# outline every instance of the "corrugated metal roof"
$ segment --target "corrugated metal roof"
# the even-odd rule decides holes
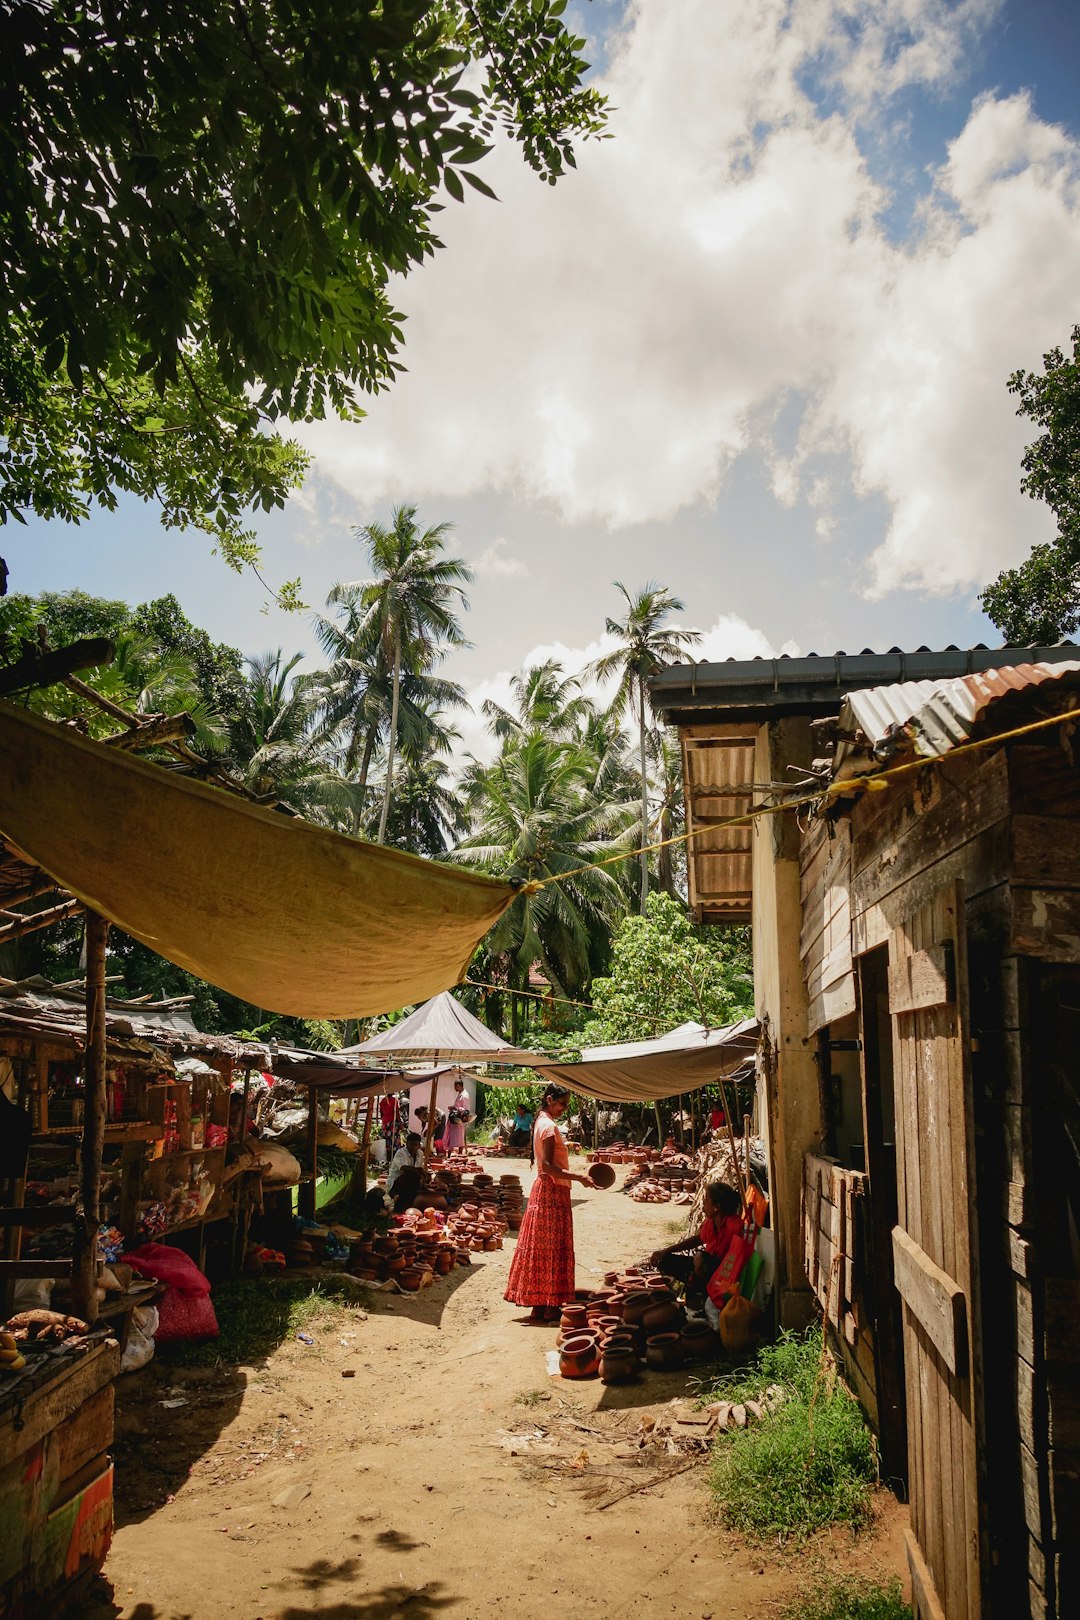
[[[1037,662],[984,670],[945,680],[912,682],[869,688],[849,694],[843,701],[838,725],[843,738],[837,749],[834,767],[838,770],[853,753],[869,751],[880,761],[910,749],[924,757],[939,757],[970,738],[989,708],[1041,684],[1080,686],[1080,660],[1055,663]]]

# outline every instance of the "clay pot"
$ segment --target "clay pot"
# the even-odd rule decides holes
[[[560,1350],[560,1373],[565,1378],[580,1378],[593,1376],[598,1369],[600,1356],[596,1340],[588,1335],[582,1334],[566,1339]]]
[[[403,1254],[399,1254],[392,1257],[389,1261],[388,1268],[391,1274],[399,1274],[409,1268],[409,1262],[407,1257]]]
[[[488,1252],[494,1252],[499,1248],[500,1244],[497,1237],[487,1237],[484,1242],[484,1249]]]
[[[615,1183],[616,1177],[614,1169],[611,1165],[597,1162],[589,1165],[588,1178],[592,1185],[601,1190],[607,1190]]]
[[[646,1309],[642,1318],[642,1323],[648,1335],[660,1334],[680,1324],[681,1316],[680,1307],[670,1298],[651,1305]]]
[[[640,1359],[640,1346],[636,1336],[624,1331],[611,1333],[600,1341],[600,1346],[602,1353],[611,1348],[627,1351],[633,1355],[635,1359]]]
[[[600,1379],[606,1384],[625,1383],[637,1378],[639,1368],[638,1359],[632,1348],[611,1344],[603,1347],[599,1365]]]
[[[611,1315],[604,1315],[590,1321],[590,1325],[600,1336],[605,1337],[619,1330],[622,1326],[622,1317]]]
[[[407,1267],[397,1274],[396,1280],[403,1289],[412,1292],[419,1291],[422,1283],[423,1271],[418,1267]]]
[[[695,1361],[708,1355],[715,1345],[715,1335],[706,1321],[686,1322],[681,1334],[684,1356]]]
[[[573,1304],[563,1307],[560,1319],[560,1326],[563,1331],[568,1334],[584,1332],[587,1322],[587,1311],[583,1305]]]
[[[645,1356],[648,1364],[657,1369],[676,1368],[682,1361],[682,1347],[681,1334],[674,1332],[666,1332],[649,1336],[646,1342]]]
[[[645,1313],[654,1303],[651,1292],[640,1290],[627,1294],[623,1304],[623,1318],[626,1323],[632,1325],[640,1323]]]

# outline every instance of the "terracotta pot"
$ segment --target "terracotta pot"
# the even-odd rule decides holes
[[[484,1243],[484,1249],[488,1252],[494,1252],[501,1246],[498,1237],[487,1237]]]
[[[620,1316],[608,1315],[602,1315],[590,1323],[600,1335],[605,1337],[614,1332],[618,1331],[622,1326],[622,1320]]]
[[[599,1163],[590,1164],[588,1172],[588,1180],[597,1188],[603,1190],[609,1189],[614,1184],[616,1177],[613,1167],[607,1164]]]
[[[643,1315],[642,1323],[648,1335],[660,1334],[681,1324],[681,1309],[672,1298],[650,1306]]]
[[[650,1336],[646,1342],[645,1354],[647,1363],[652,1367],[660,1369],[677,1367],[682,1361],[682,1349],[681,1334],[673,1332],[666,1332]]]
[[[565,1378],[580,1378],[593,1376],[598,1369],[600,1356],[596,1340],[588,1335],[577,1335],[566,1340],[560,1350],[560,1373]]]
[[[418,1291],[421,1286],[423,1274],[419,1267],[408,1267],[398,1273],[396,1279],[401,1287],[406,1290],[412,1292]]]
[[[600,1341],[600,1345],[602,1352],[610,1347],[629,1351],[636,1359],[640,1359],[640,1346],[636,1336],[623,1330],[609,1334]]]
[[[605,1346],[601,1355],[599,1366],[600,1379],[606,1384],[614,1384],[630,1382],[638,1376],[639,1366],[638,1359],[632,1348],[609,1344]]]
[[[583,1305],[573,1304],[563,1307],[560,1319],[560,1327],[567,1333],[580,1332],[585,1330],[587,1319],[587,1311]]]
[[[645,1313],[654,1303],[651,1292],[641,1290],[627,1294],[623,1306],[623,1317],[626,1323],[632,1325],[640,1323]]]
[[[684,1325],[681,1334],[684,1355],[690,1359],[700,1359],[708,1355],[715,1346],[716,1337],[707,1322],[693,1322]]]

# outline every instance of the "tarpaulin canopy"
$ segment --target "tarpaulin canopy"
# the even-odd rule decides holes
[[[508,884],[312,826],[102,745],[21,709],[0,702],[0,834],[84,903],[176,964],[262,1009],[305,1017],[367,1016],[394,1010],[459,982],[478,942],[516,896]]]
[[[314,1090],[338,1097],[363,1097],[396,1093],[405,1083],[401,1070],[394,1068],[363,1067],[336,1052],[322,1052],[278,1045],[271,1053],[271,1070],[278,1079],[307,1086]]]
[[[434,996],[397,1024],[353,1047],[343,1049],[344,1053],[364,1055],[396,1055],[404,1059],[464,1063],[497,1063],[533,1065],[536,1055],[507,1045],[483,1024],[449,993],[445,992]]]
[[[557,1064],[536,1061],[535,1068],[547,1080],[553,1080],[581,1094],[612,1102],[652,1101],[692,1091],[726,1077],[756,1050],[759,1024],[755,1017],[729,1026],[711,1030],[692,1025],[653,1040],[593,1049],[593,1055],[577,1063]],[[606,1055],[597,1059],[598,1050]]]

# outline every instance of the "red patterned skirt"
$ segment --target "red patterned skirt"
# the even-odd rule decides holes
[[[575,1288],[575,1266],[570,1187],[547,1176],[538,1176],[530,1195],[520,1229],[504,1297],[509,1302],[519,1305],[557,1307],[572,1301]]]

